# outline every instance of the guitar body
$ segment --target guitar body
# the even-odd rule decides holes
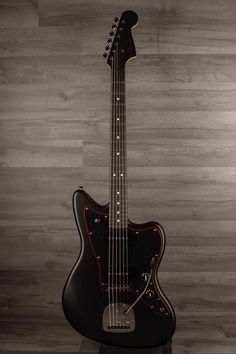
[[[175,329],[175,315],[172,307],[160,288],[157,276],[158,268],[165,248],[165,236],[162,228],[157,222],[148,222],[144,224],[135,224],[129,221],[127,230],[128,234],[128,258],[129,278],[128,291],[118,287],[114,293],[115,299],[114,311],[115,315],[121,311],[121,307],[127,307],[137,302],[126,316],[128,325],[121,319],[121,326],[109,329],[109,319],[111,315],[108,300],[108,286],[107,281],[108,277],[109,223],[109,205],[102,206],[98,204],[83,190],[79,190],[74,193],[73,200],[74,213],[81,241],[81,249],[79,257],[71,272],[64,288],[62,302],[65,315],[72,326],[83,335],[99,342],[112,345],[132,347],[150,347],[166,344],[171,338]]]

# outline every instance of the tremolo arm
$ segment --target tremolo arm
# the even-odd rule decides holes
[[[129,307],[125,309],[124,313],[125,315],[128,314],[131,309],[139,302],[142,297],[146,292],[147,290],[152,277],[153,268],[152,267],[154,263],[155,258],[152,258],[151,265],[151,269],[149,275],[148,273],[148,277],[145,288],[144,289],[141,293],[133,303],[133,304],[129,306]]]

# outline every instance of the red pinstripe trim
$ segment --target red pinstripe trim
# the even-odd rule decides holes
[[[88,228],[87,221],[85,213],[86,212],[86,208],[90,208],[87,206],[85,207],[84,208],[84,215],[85,225],[89,240],[92,250],[96,259],[97,265],[98,265],[99,281],[99,285],[102,291],[104,292],[104,289],[102,287],[102,283],[101,279],[102,281],[101,274],[101,268],[100,263],[97,257],[97,255],[90,236]]]

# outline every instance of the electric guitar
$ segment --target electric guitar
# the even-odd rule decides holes
[[[137,14],[132,11],[125,11],[112,27],[113,41],[109,38],[110,48],[109,54],[104,54],[111,69],[111,117],[110,140],[110,200],[108,204],[101,205],[96,202],[81,188],[73,194],[73,209],[81,241],[81,250],[77,261],[74,266],[64,287],[62,302],[65,315],[69,322],[80,334],[105,344],[132,347],[151,347],[165,344],[170,340],[175,330],[175,316],[173,308],[161,289],[157,277],[158,268],[163,255],[165,244],[165,236],[164,231],[160,224],[152,221],[142,224],[135,224],[129,220],[127,206],[127,162],[126,139],[125,84],[125,66],[128,61],[136,56],[131,30],[138,22]]]

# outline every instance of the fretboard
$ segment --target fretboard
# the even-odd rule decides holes
[[[127,227],[127,222],[128,218],[127,213],[127,162],[126,139],[126,120],[125,97],[125,68],[119,68],[118,63],[114,62],[111,68],[111,113],[110,136],[110,211],[109,224],[110,228],[118,229]]]

